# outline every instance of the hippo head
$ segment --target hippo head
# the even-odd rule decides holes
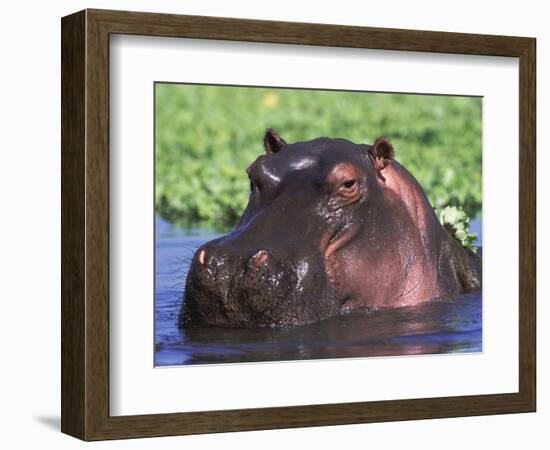
[[[338,314],[352,293],[346,291],[339,278],[340,269],[334,268],[333,257],[344,247],[351,244],[363,225],[382,200],[383,169],[392,161],[393,151],[390,143],[381,137],[372,145],[359,145],[343,139],[319,138],[311,141],[288,144],[273,130],[268,129],[264,138],[265,154],[261,155],[246,169],[251,184],[248,204],[235,230],[226,236],[208,242],[196,251],[187,277],[184,302],[180,315],[180,325],[185,326],[214,326],[237,327],[282,326],[314,322]]]

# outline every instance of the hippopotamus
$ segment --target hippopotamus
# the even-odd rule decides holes
[[[436,298],[449,297],[482,289],[481,257],[461,245],[439,221],[421,186],[411,173],[395,159],[393,145],[383,136],[371,144],[357,144],[345,139],[324,137],[288,144],[274,129],[267,129],[263,139],[265,152],[246,169],[250,182],[249,201],[235,229],[227,235],[207,242],[195,251],[188,273],[179,321],[181,327],[268,327],[301,325],[356,311],[413,306]]]

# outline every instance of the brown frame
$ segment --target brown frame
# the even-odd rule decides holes
[[[535,110],[536,39],[532,38],[267,21],[100,10],[84,10],[62,19],[62,376],[62,407],[61,428],[63,432],[85,440],[94,440],[344,424],[536,411],[536,263],[535,259],[536,229],[536,135]],[[519,57],[520,87],[520,128],[519,151],[520,169],[519,236],[520,241],[519,288],[519,392],[501,394],[265,408],[130,416],[109,416],[109,69],[109,35],[113,33],[323,46]]]

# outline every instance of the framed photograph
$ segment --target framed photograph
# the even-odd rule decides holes
[[[94,440],[527,412],[536,409],[535,176],[535,38],[528,38],[85,9],[62,20],[62,431],[85,440]]]

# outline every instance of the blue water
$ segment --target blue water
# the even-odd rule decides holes
[[[437,299],[417,307],[352,314],[322,321],[316,324],[289,328],[269,329],[204,329],[182,330],[178,328],[177,319],[182,300],[186,274],[193,253],[200,245],[214,238],[215,234],[201,235],[200,230],[190,234],[172,226],[161,219],[156,220],[155,335],[155,366],[312,359],[468,352],[480,352],[482,348],[482,293],[470,294],[448,299]],[[481,245],[481,222],[472,221],[471,230],[478,233],[478,245]]]

